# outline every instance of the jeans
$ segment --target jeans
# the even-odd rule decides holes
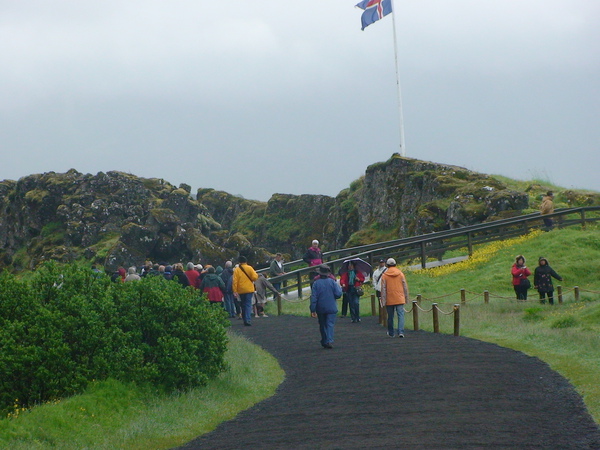
[[[388,330],[388,334],[394,335],[394,313],[395,311],[398,317],[398,322],[397,335],[404,334],[404,324],[405,320],[404,317],[405,313],[403,304],[398,305],[386,305],[386,309],[388,317],[388,324],[387,322]]]
[[[246,323],[250,324],[252,315],[252,301],[254,293],[250,291],[250,293],[239,294],[241,304],[243,321],[246,325]]]
[[[319,323],[319,327],[321,336],[321,345],[331,344],[334,340],[334,326],[336,318],[336,314],[328,314],[318,313],[317,315]]]
[[[357,292],[348,292],[347,295],[350,311],[351,319],[356,322],[360,321],[360,314],[359,309],[360,305],[359,300],[359,296],[355,293]]]
[[[225,293],[224,296],[224,302],[225,308],[230,318],[231,317],[235,317],[236,313],[236,311],[234,297],[233,293]]]
[[[347,293],[343,293],[342,301],[341,314],[342,317],[346,317],[347,316],[348,308],[348,297]]]

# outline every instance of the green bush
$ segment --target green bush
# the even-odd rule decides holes
[[[112,283],[108,277],[95,274],[88,269],[72,265],[62,266],[48,262],[26,283],[7,273],[0,275],[0,411],[7,413],[17,406],[27,407],[81,392],[93,380],[115,379],[147,384],[169,391],[203,385],[225,369],[224,355],[227,343],[225,330],[228,323],[223,310],[213,307],[192,288],[183,289],[179,283],[165,280],[161,277],[149,277],[134,283]]]

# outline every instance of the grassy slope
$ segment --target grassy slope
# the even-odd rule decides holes
[[[156,396],[151,393],[141,391],[134,386],[111,381],[97,383],[85,393],[53,404],[48,404],[21,413],[16,418],[0,420],[0,448],[22,449],[41,448],[60,448],[69,449],[92,448],[126,448],[130,449],[169,448],[182,444],[213,429],[223,421],[228,420],[259,401],[272,395],[283,380],[284,374],[274,358],[255,345],[232,333],[227,358],[230,370],[204,388],[169,396]]]

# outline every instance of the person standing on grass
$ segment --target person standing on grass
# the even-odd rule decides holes
[[[554,207],[553,200],[554,196],[552,191],[548,191],[546,195],[543,198],[540,207],[540,214],[544,216],[545,215],[552,214],[554,211]],[[552,218],[548,217],[542,217],[546,228],[545,231],[551,231],[553,228],[553,222]]]
[[[245,326],[251,326],[252,306],[252,301],[255,290],[254,281],[258,280],[258,275],[252,267],[247,264],[247,258],[241,255],[238,259],[239,263],[234,270],[233,275],[232,289],[235,295],[240,299],[243,321]]]
[[[386,262],[387,269],[381,277],[381,305],[385,306],[388,318],[387,323],[388,330],[386,334],[390,337],[394,337],[394,315],[397,315],[398,319],[397,337],[404,338],[404,306],[409,296],[407,283],[404,275],[402,271],[396,267],[396,262],[393,258],[389,258]]]
[[[545,296],[547,295],[549,304],[554,305],[553,295],[554,289],[552,281],[552,277],[560,281],[564,280],[550,267],[546,258],[540,256],[538,263],[539,264],[534,271],[534,288],[538,290],[540,299],[540,303],[545,304]]]
[[[525,262],[525,258],[523,255],[519,255],[515,258],[515,262],[513,265],[511,270],[512,278],[512,282],[516,296],[517,300],[527,300],[527,292],[531,285],[531,284],[527,277],[531,276],[531,271],[526,267]]]
[[[330,276],[331,272],[329,266],[322,264],[318,269],[319,276],[315,279],[312,287],[310,309],[312,318],[318,318],[320,334],[321,334],[321,344],[323,348],[328,349],[333,348],[334,334],[334,328],[337,312],[338,312],[336,300],[342,296],[342,291],[340,286],[334,278]]]

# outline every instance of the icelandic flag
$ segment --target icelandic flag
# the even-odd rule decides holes
[[[362,31],[369,25],[382,18],[388,14],[392,12],[392,0],[364,0],[359,3],[355,6],[364,10],[361,18],[362,24]]]

